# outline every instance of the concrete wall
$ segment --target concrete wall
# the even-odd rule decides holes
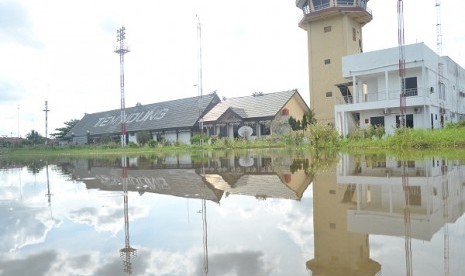
[[[340,93],[339,89],[334,85],[346,82],[341,73],[343,56],[362,52],[360,46],[362,38],[361,24],[354,21],[346,14],[341,13],[330,17],[324,17],[319,20],[310,22],[307,29],[308,39],[309,78],[310,84],[310,108],[314,111],[318,121],[330,123],[334,123],[334,105],[337,104],[337,97]],[[352,37],[352,29],[355,29],[356,34],[355,41]],[[331,31],[325,33],[325,27],[331,27]],[[330,64],[325,64],[325,60],[330,60]],[[327,96],[327,92],[330,92],[331,96]]]

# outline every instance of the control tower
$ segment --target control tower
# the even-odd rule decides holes
[[[371,12],[367,7],[368,0],[296,0],[296,6],[303,11],[303,16],[299,23],[299,27],[307,31],[308,47],[310,107],[315,113],[316,119],[320,122],[334,124],[334,105],[350,101],[352,97],[349,87],[353,85],[347,82],[342,76],[342,57],[363,52],[362,41],[362,27],[373,19]]]

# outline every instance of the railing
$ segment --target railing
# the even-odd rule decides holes
[[[332,7],[349,7],[360,8],[366,11],[370,14],[372,14],[372,10],[368,8],[366,4],[366,1],[354,0],[330,0],[324,4],[322,0],[320,4],[314,3],[318,1],[313,1],[313,9],[310,8],[310,4],[308,2],[308,5],[304,6],[303,9],[304,15],[309,14],[309,13]]]
[[[338,104],[348,104],[368,102],[374,102],[387,100],[400,99],[400,90],[392,90],[388,91],[388,95],[386,97],[386,91],[380,90],[375,93],[370,93],[364,94],[361,98],[359,97],[357,102],[354,102],[354,98],[353,95],[341,96],[337,98]],[[414,88],[410,88],[405,90],[405,97],[429,97],[430,93],[429,94],[429,89]]]
[[[356,0],[354,1],[345,0],[342,2],[338,2],[334,0],[330,0],[329,2],[316,5],[314,4],[313,8],[312,10],[310,4],[308,4],[302,7],[303,15],[299,18],[299,22],[301,22],[306,16],[318,11],[333,7],[345,7],[360,8],[360,9],[365,11],[369,14],[372,15],[372,11],[367,6],[365,1]]]

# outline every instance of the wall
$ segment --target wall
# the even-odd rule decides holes
[[[359,42],[362,38],[361,25],[352,20],[347,14],[337,14],[336,15],[311,22],[307,31],[308,37],[309,78],[310,84],[310,107],[314,111],[318,121],[330,123],[334,123],[334,105],[337,104],[337,96],[341,94],[335,84],[347,82],[341,75],[342,61],[343,56],[360,52]],[[356,29],[356,37],[355,42],[352,38],[352,28]],[[324,27],[331,26],[331,32],[324,32]],[[325,64],[325,59],[330,59],[330,64]],[[326,92],[331,92],[332,96],[327,97]]]

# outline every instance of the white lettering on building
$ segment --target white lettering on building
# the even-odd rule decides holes
[[[157,107],[153,109],[146,112],[136,112],[126,115],[126,123],[129,124],[133,122],[142,122],[162,119],[167,113],[170,109]],[[94,125],[94,127],[104,127],[121,123],[121,115],[117,116],[113,116],[103,117],[99,118],[97,122]]]
[[[137,188],[147,187],[148,189],[153,191],[156,190],[168,190],[169,186],[164,177],[136,177],[128,176],[126,179],[129,185],[135,186]],[[121,178],[110,177],[106,175],[96,175],[96,179],[100,180],[100,183],[106,186],[116,186],[123,182]]]

